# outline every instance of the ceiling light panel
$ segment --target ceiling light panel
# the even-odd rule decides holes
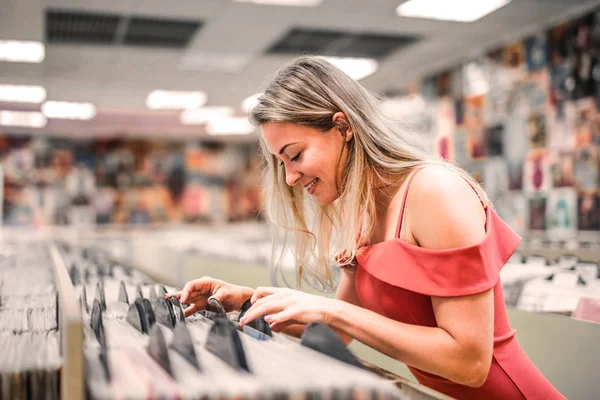
[[[378,62],[374,59],[356,58],[325,57],[324,58],[335,66],[340,69],[353,79],[358,80],[362,79],[372,74],[378,70],[379,66]]]
[[[34,41],[0,40],[0,61],[14,62],[41,63],[45,58],[45,47],[43,43]]]
[[[212,120],[207,125],[206,130],[209,135],[247,135],[252,133],[255,131],[255,127],[249,122],[248,118],[244,117],[224,117]]]
[[[241,104],[241,108],[245,113],[249,113],[251,109],[255,107],[258,103],[258,98],[263,94],[261,93],[256,93],[249,96],[245,99],[243,100]]]
[[[147,107],[151,109],[174,110],[194,109],[199,108],[206,104],[207,100],[207,95],[201,91],[181,91],[159,90],[154,90],[147,96],[146,103]]]
[[[287,6],[315,7],[322,3],[323,0],[235,0],[235,2],[242,3],[251,3],[264,5]]]
[[[510,3],[513,0],[413,0],[409,0],[399,5],[396,11],[398,15],[402,17],[408,17],[462,22],[474,22]]]
[[[41,103],[46,99],[47,93],[45,88],[41,86],[17,85],[0,84],[0,102],[31,103],[37,104]]]
[[[234,110],[230,107],[203,107],[205,108],[193,109],[184,111],[180,116],[180,123],[187,125],[197,125],[204,124],[210,121],[221,118],[233,116]]]
[[[0,125],[5,126],[23,127],[30,128],[41,128],[45,127],[47,123],[47,119],[42,113],[38,112],[9,111],[6,110],[0,110]]]
[[[57,101],[47,101],[42,105],[41,110],[42,112],[47,118],[62,119],[89,120],[94,118],[96,114],[96,107],[90,103],[77,103]]]

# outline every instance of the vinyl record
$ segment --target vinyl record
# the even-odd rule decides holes
[[[552,186],[551,164],[548,153],[542,149],[538,149],[530,152],[525,162],[523,175],[524,191],[529,194],[533,193],[546,192],[550,190]]]

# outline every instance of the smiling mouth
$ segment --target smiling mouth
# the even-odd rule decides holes
[[[307,191],[311,192],[310,191],[314,186],[317,183],[318,179],[319,178],[315,178],[313,181],[306,186]]]

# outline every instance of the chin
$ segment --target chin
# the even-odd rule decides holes
[[[325,195],[315,196],[315,199],[318,204],[323,206],[332,204],[339,196],[340,195],[334,194],[336,195],[330,194],[323,194]]]

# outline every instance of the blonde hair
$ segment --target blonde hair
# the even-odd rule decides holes
[[[488,198],[478,183],[465,171],[426,152],[415,136],[382,114],[379,99],[343,72],[321,57],[302,56],[280,69],[267,87],[250,113],[250,121],[258,126],[273,122],[287,122],[311,127],[324,132],[336,126],[332,119],[334,113],[343,112],[353,132],[353,139],[348,142],[348,156],[342,177],[339,197],[332,204],[319,206],[314,200],[306,199],[303,190],[298,185],[291,187],[286,184],[284,167],[280,166],[275,156],[270,153],[262,137],[258,140],[266,162],[265,178],[266,182],[265,213],[278,230],[283,241],[277,249],[280,253],[277,259],[275,245],[272,262],[275,270],[279,272],[284,253],[290,246],[294,255],[299,286],[303,279],[312,283],[318,282],[322,288],[333,289],[334,284],[331,267],[335,259],[342,268],[351,264],[360,248],[374,231],[376,184],[389,183],[385,177],[394,176],[403,179],[416,167],[433,163],[447,166],[466,179],[475,189],[484,203],[489,204]],[[305,270],[312,279],[306,280]]]

